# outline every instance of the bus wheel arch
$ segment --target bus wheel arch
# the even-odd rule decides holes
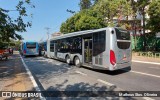
[[[77,67],[81,67],[81,63],[79,57],[78,56],[74,56],[74,57],[73,61],[75,66]]]
[[[70,56],[68,54],[65,56],[65,60],[67,64],[70,64],[71,60]]]

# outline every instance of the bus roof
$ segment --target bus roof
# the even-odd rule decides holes
[[[39,42],[33,41],[25,41],[22,43],[37,43]]]
[[[66,34],[59,36],[51,38],[50,40],[62,39],[62,38],[75,36],[84,35],[92,32],[103,31],[101,30],[111,29],[115,27],[106,27],[104,28],[96,29],[90,30],[80,31]]]

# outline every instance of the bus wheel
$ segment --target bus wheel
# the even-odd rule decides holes
[[[66,59],[66,63],[69,64],[70,64],[71,59],[70,58],[67,54]]]
[[[74,62],[74,63],[76,67],[80,67],[81,65],[79,57],[75,57]]]
[[[45,52],[44,52],[42,56],[45,56]]]

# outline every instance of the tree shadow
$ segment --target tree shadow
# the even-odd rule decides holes
[[[120,100],[118,99],[123,98],[125,100],[137,100],[131,97],[120,97],[118,96],[118,92],[116,92],[116,86],[107,86],[109,87],[102,85],[104,86],[99,86],[98,83],[92,84],[87,83],[83,82],[76,83],[71,85],[72,84],[66,85],[68,81],[69,80],[63,80],[65,81],[60,84],[56,84],[56,86],[51,86],[45,90],[49,92],[44,92],[44,96],[49,96],[51,97],[46,97],[47,100],[53,100],[51,99],[60,100],[109,100],[107,99],[112,100]],[[64,85],[65,87],[65,88],[63,87]]]
[[[25,73],[25,68],[19,66],[23,66],[23,65],[20,59],[19,55],[15,54],[10,57],[9,58],[7,61],[1,61],[0,64],[0,79],[9,78],[14,77],[16,74]]]

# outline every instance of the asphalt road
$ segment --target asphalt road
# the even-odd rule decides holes
[[[160,65],[154,64],[147,64],[136,62],[132,62],[132,69],[133,70],[129,71],[127,69],[115,71],[116,72],[105,71],[99,70],[95,70],[83,67],[81,68],[76,68],[75,66],[71,65],[67,65],[66,63],[51,59],[40,57],[23,57],[24,61],[28,67],[35,79],[38,85],[41,90],[54,91],[104,91],[108,90],[109,91],[123,90],[130,91],[160,91]],[[136,99],[143,99],[148,100],[152,98],[153,99],[159,100],[159,98],[151,97],[145,97],[141,98],[135,98]],[[111,97],[113,98],[109,98],[110,99],[129,99],[127,98],[117,98]],[[84,98],[94,100],[99,98]],[[100,98],[101,99],[109,99],[105,98]],[[133,98],[129,98],[130,99],[135,99]],[[79,99],[78,97],[75,98]],[[51,98],[46,98],[49,99]]]

